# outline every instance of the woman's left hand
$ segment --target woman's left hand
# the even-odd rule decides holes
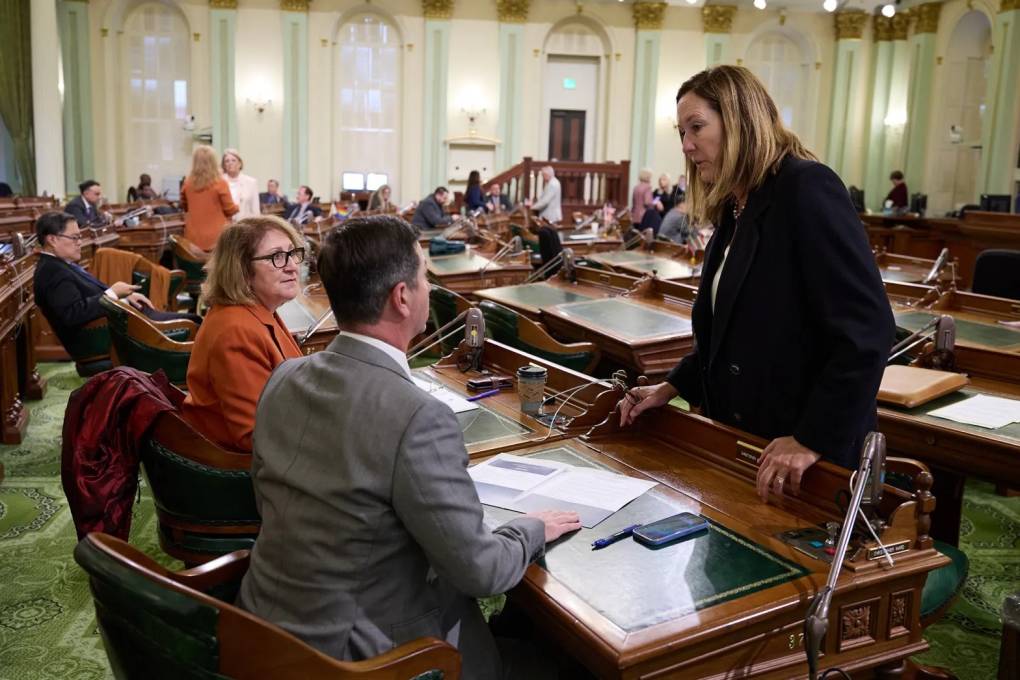
[[[763,502],[767,503],[770,486],[778,496],[783,496],[783,486],[786,481],[790,481],[790,489],[794,495],[799,492],[801,478],[805,470],[819,460],[820,455],[797,442],[792,435],[775,439],[765,448],[760,461],[757,479],[757,490]]]

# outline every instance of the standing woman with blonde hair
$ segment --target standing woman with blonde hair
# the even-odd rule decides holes
[[[227,182],[222,178],[215,151],[211,146],[201,145],[194,149],[191,171],[182,185],[180,203],[181,207],[186,213],[184,237],[204,251],[212,250],[220,234],[232,216],[238,212],[238,207],[233,201]]]
[[[720,66],[696,74],[682,85],[677,96],[677,117],[690,180],[687,197],[693,219],[712,222],[717,229],[707,248],[698,295],[692,313],[695,347],[659,385],[633,388],[621,403],[621,422],[626,425],[644,410],[665,404],[677,394],[714,419],[770,440],[760,459],[757,480],[758,495],[767,502],[769,489],[781,497],[784,487],[796,494],[803,472],[821,458],[849,468],[856,467],[864,436],[877,426],[876,396],[894,335],[893,316],[868,240],[842,181],[832,170],[821,164],[781,122],[775,104],[759,80],[746,67]]]
[[[243,161],[236,149],[229,148],[224,151],[221,161],[221,168],[225,179],[230,189],[232,199],[239,209],[233,217],[234,221],[250,217],[261,215],[259,200],[258,184],[256,179],[242,172],[244,165]]]

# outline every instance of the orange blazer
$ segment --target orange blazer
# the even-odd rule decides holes
[[[279,317],[261,305],[214,305],[207,314],[197,333],[187,373],[188,394],[182,406],[182,415],[195,429],[220,446],[236,451],[251,452],[257,401],[274,368],[285,360],[302,356],[301,350]]]
[[[213,249],[221,232],[230,222],[230,217],[240,210],[233,200],[227,182],[221,178],[201,189],[192,188],[190,177],[185,180],[181,190],[180,206],[186,212],[184,237],[202,249],[208,251]]]

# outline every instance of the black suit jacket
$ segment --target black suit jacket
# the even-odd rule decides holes
[[[828,460],[855,468],[864,436],[877,425],[876,396],[895,331],[892,312],[864,229],[852,205],[846,187],[832,170],[817,162],[786,158],[764,184],[750,194],[736,230],[730,204],[706,250],[705,263],[692,318],[696,347],[666,378],[686,400],[703,407],[707,416],[768,439],[790,435]],[[732,246],[720,279],[714,313],[711,302],[712,281],[732,236]]]
[[[101,222],[101,219],[95,207],[85,201],[80,194],[65,205],[64,211],[72,215],[76,220],[80,227],[84,227],[90,224]]]
[[[97,283],[70,264],[58,257],[41,254],[36,265],[33,284],[36,303],[63,345],[67,347],[74,341],[80,328],[89,322],[106,314],[98,302],[106,289],[101,283]]]
[[[298,203],[293,203],[287,210],[285,214],[285,219],[290,220],[296,218],[301,210],[301,205]],[[310,212],[312,214],[312,218],[320,217],[322,213],[321,209],[313,204],[309,204],[308,208],[306,212]]]

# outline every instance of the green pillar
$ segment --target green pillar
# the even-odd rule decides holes
[[[502,172],[521,160],[521,143],[523,120],[523,98],[524,24],[527,14],[527,1],[523,5],[523,13],[504,13],[504,5],[513,3],[497,3],[500,14],[499,37],[500,69],[500,98],[497,131],[497,136],[502,143],[498,150],[495,172]]]
[[[445,140],[447,127],[447,103],[448,63],[450,32],[449,13],[453,11],[451,2],[449,9],[431,10],[426,6],[424,60],[424,91],[422,169],[420,195],[425,195],[437,186],[446,184],[447,169]]]
[[[907,95],[909,67],[906,39],[909,19],[901,12],[891,19],[875,14],[874,19],[875,50],[872,82],[872,105],[869,119],[868,146],[865,186],[867,207],[874,211],[880,211],[885,197],[890,189],[888,178],[891,171],[902,167],[902,143],[905,120],[907,116]]]
[[[283,161],[282,188],[287,195],[295,196],[297,187],[307,181],[308,163],[308,0],[281,0],[283,37],[283,83],[284,87],[283,102]]]
[[[661,29],[667,2],[635,2],[632,6],[632,13],[636,28],[635,61],[630,149],[630,186],[636,185],[639,169],[652,167],[654,163],[655,120]]]
[[[863,50],[862,39],[864,26],[868,15],[861,11],[841,11],[834,14],[836,37],[836,52],[827,149],[827,162],[847,184],[852,184],[858,181],[849,177],[850,155],[855,145],[854,140],[849,139],[848,124],[853,103],[853,97],[863,76]]]
[[[978,181],[979,193],[1005,194],[1016,195],[1017,177],[1017,158],[1020,134],[1017,122],[1020,109],[1020,6],[1019,0],[1002,0],[1001,9],[995,21],[991,70],[989,81],[988,104],[983,130],[983,152]]]
[[[213,140],[218,149],[238,147],[238,128],[235,92],[235,41],[237,6],[237,0],[210,0],[210,80]]]
[[[56,5],[62,55],[62,68],[64,84],[63,127],[64,146],[65,190],[68,194],[77,193],[77,187],[81,182],[94,176],[93,145],[93,127],[91,87],[88,1],[79,0],[62,0]]]
[[[732,20],[736,10],[736,6],[730,5],[704,5],[702,9],[703,29],[705,37],[706,59],[706,68],[730,62],[729,46],[732,27]]]
[[[911,192],[925,192],[928,142],[932,104],[931,98],[935,60],[935,40],[941,6],[940,1],[917,5],[913,10],[917,18],[917,26],[909,45],[911,65],[910,69],[909,110],[906,131],[906,158],[904,170],[907,185]]]

